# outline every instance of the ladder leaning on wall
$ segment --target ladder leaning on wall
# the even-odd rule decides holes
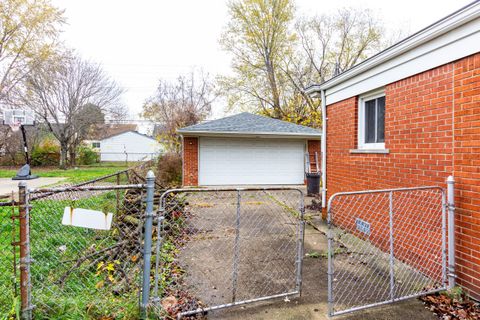
[[[320,173],[319,163],[318,158],[318,152],[313,153],[311,154],[308,152],[306,152],[305,157],[305,167],[306,173]]]

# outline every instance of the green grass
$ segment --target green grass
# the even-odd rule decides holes
[[[118,293],[114,290],[121,274],[116,269],[112,274],[116,280],[112,282],[108,280],[108,274],[98,269],[98,262],[88,258],[82,265],[74,267],[76,261],[94,250],[100,250],[115,243],[115,230],[103,231],[67,226],[63,226],[61,222],[65,205],[103,211],[115,212],[116,204],[115,192],[111,191],[75,200],[52,200],[48,198],[32,202],[30,230],[31,256],[35,262],[31,267],[32,293],[35,319],[115,319],[138,319],[138,286],[141,274],[141,260],[121,262],[128,265],[128,273],[131,280],[131,290]],[[11,208],[0,208],[0,319],[9,319],[15,312],[15,302],[12,291],[13,276],[12,232]],[[67,277],[63,284],[58,280],[73,267],[74,271]],[[99,282],[106,283],[98,287]]]
[[[66,179],[61,181],[62,185],[64,183],[75,184],[87,181],[117,172],[126,169],[125,163],[106,163],[90,166],[85,166],[63,170],[56,168],[32,168],[32,173],[42,177],[65,177]],[[10,168],[0,168],[0,178],[10,178],[16,175],[17,169]]]

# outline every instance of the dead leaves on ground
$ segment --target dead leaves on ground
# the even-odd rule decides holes
[[[436,314],[441,320],[452,320],[456,319],[463,320],[469,320],[480,319],[480,305],[467,297],[463,294],[450,296],[444,293],[435,294],[424,296],[420,298],[429,310]]]

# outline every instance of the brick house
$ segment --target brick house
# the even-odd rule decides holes
[[[319,154],[321,133],[315,129],[279,120],[244,112],[239,114],[179,129],[178,133],[183,136],[183,185],[187,186],[230,185],[290,185],[303,184],[307,163],[313,166],[315,162],[314,157],[311,162],[305,161],[307,152],[311,155]]]
[[[480,298],[480,2],[476,1],[324,83],[310,87],[307,93],[322,98],[323,127],[322,132],[322,195],[324,207],[330,196],[338,192],[374,189],[436,185],[444,187],[447,176],[454,175],[456,182],[456,270],[459,284],[476,299]]]

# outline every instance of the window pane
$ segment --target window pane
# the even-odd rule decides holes
[[[375,143],[375,100],[370,100],[365,102],[365,143]]]
[[[385,97],[381,97],[377,99],[377,142],[384,142],[385,140],[384,134],[385,120]]]

